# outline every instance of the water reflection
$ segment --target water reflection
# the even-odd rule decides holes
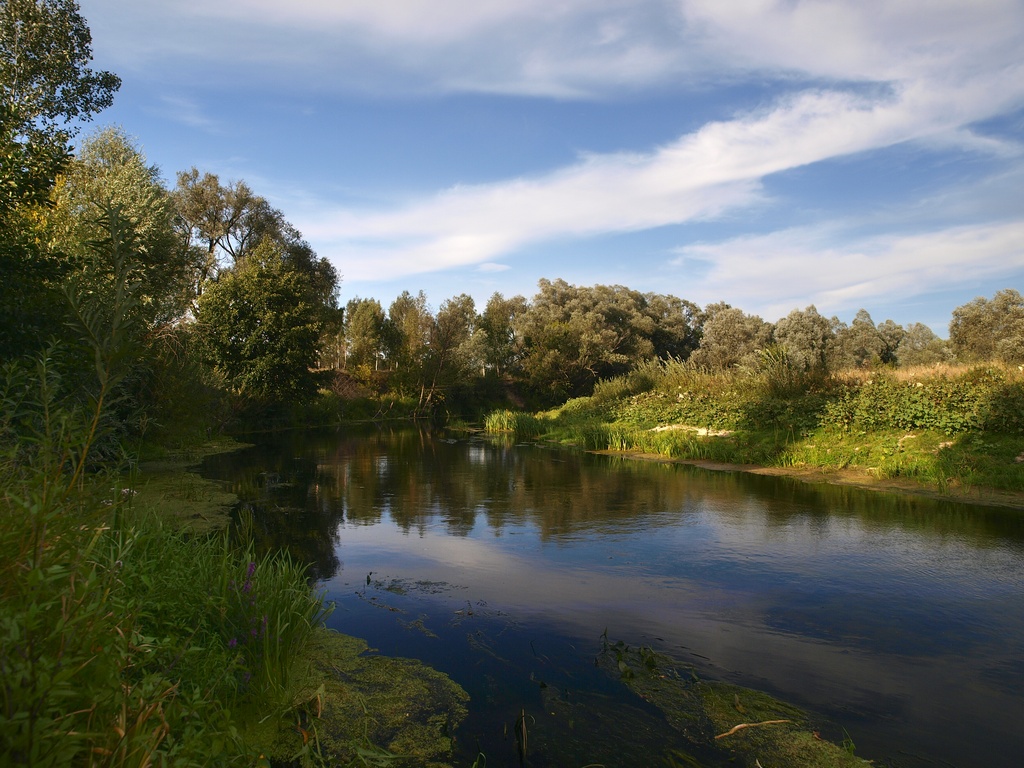
[[[845,723],[866,755],[904,766],[928,764],[899,753],[908,751],[958,766],[1009,764],[1024,751],[1019,725],[1024,677],[1024,514],[771,478],[639,462],[541,447],[437,436],[423,431],[367,431],[297,435],[235,456],[212,458],[204,468],[208,475],[225,478],[253,511],[261,540],[314,564],[314,573],[339,603],[338,628],[367,637],[384,651],[418,655],[452,673],[468,689],[478,684],[465,659],[481,657],[479,648],[454,620],[469,605],[483,623],[483,607],[515,624],[501,629],[491,650],[505,659],[515,658],[515,640],[529,625],[576,648],[608,628],[629,642],[653,644],[699,666],[707,674],[774,692]],[[532,658],[525,653],[520,663],[504,665],[500,684],[478,691],[494,710],[520,705],[509,697]]]

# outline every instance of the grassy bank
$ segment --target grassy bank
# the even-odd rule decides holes
[[[635,452],[668,458],[794,469],[816,469],[827,473],[856,472],[875,479],[909,481],[937,491],[977,497],[1024,493],[1024,373],[1021,369],[995,366],[859,372],[836,375],[797,373],[787,368],[719,373],[700,372],[678,362],[651,363],[624,377],[600,383],[591,397],[572,400],[551,411],[529,414],[500,411],[487,416],[486,430],[575,444],[587,449]]]
[[[367,656],[365,643],[327,630],[322,622],[331,609],[308,585],[305,566],[280,553],[258,553],[244,530],[229,535],[225,529],[232,496],[190,470],[203,449],[161,455],[143,463],[131,460],[104,409],[102,397],[78,398],[60,385],[57,372],[9,370],[0,413],[0,753],[14,766],[374,765],[392,763],[399,752],[418,764],[443,766],[453,746],[446,735],[462,717],[464,693],[448,679],[417,663]]]

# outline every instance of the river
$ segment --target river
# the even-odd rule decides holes
[[[380,653],[418,658],[447,673],[471,694],[470,714],[457,733],[466,767],[480,749],[491,766],[512,765],[509,730],[522,711],[531,714],[532,765],[564,765],[568,748],[576,764],[655,765],[676,737],[649,707],[593,664],[606,638],[668,654],[701,677],[754,688],[811,711],[829,739],[851,738],[858,755],[895,768],[939,765],[960,768],[994,768],[1024,765],[1024,512],[841,487],[590,454],[569,449],[431,431],[366,428],[291,434],[235,454],[211,457],[203,464],[204,475],[226,481],[253,510],[262,543],[285,548],[312,565],[314,579],[336,605],[329,626],[366,639]]]

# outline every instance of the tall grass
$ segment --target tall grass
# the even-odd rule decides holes
[[[531,414],[507,410],[499,410],[486,414],[484,421],[484,430],[489,433],[513,433],[519,438],[527,439],[541,435],[544,431],[544,425],[539,418]]]
[[[6,765],[39,767],[252,765],[262,745],[245,741],[246,722],[278,712],[288,705],[294,665],[324,613],[323,602],[308,589],[302,568],[281,556],[254,557],[252,546],[234,547],[226,539],[191,536],[136,516],[121,485],[117,423],[110,414],[138,343],[130,321],[135,303],[133,288],[123,275],[123,255],[113,243],[116,284],[102,307],[89,303],[87,290],[68,295],[96,369],[93,386],[84,386],[80,351],[67,353],[54,346],[33,360],[12,363],[0,371],[0,752]]]
[[[303,568],[282,555],[255,556],[251,542],[237,547],[224,536],[202,537],[166,528],[159,520],[136,517],[114,469],[77,471],[87,460],[96,420],[59,392],[59,379],[49,358],[38,362],[35,396],[12,383],[31,384],[24,371],[7,371],[3,416],[0,521],[0,750],[14,766],[125,766],[247,763],[260,749],[244,740],[245,721],[284,711],[289,706],[297,661],[326,612],[322,600],[308,589]]]

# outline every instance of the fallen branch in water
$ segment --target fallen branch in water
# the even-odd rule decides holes
[[[735,726],[726,732],[715,736],[716,740],[729,736],[743,729],[752,727],[775,724],[789,723],[793,721],[786,719],[778,719],[752,723],[742,723]]]

